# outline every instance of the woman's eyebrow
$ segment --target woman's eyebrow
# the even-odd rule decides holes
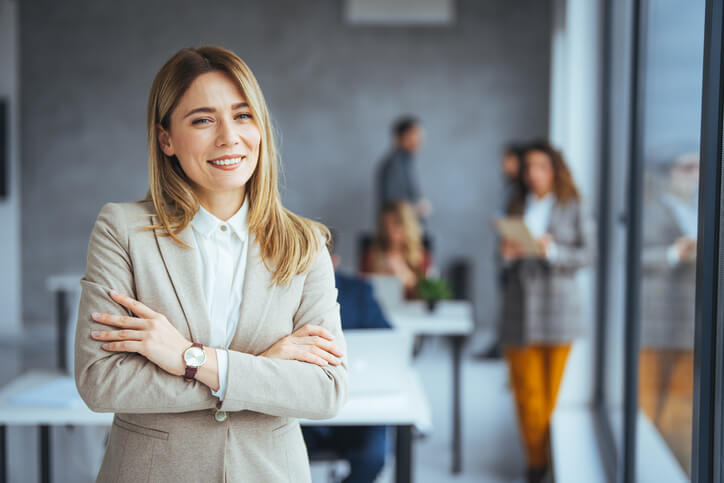
[[[215,108],[209,107],[200,107],[191,110],[181,119],[184,119],[193,114],[200,112],[211,113],[216,112]],[[240,109],[241,108],[248,107],[248,103],[244,102],[240,102],[232,106],[232,110]]]

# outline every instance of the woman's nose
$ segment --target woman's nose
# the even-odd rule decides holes
[[[240,143],[239,135],[234,128],[233,123],[226,121],[221,121],[218,125],[218,129],[217,146],[230,145],[234,145]]]

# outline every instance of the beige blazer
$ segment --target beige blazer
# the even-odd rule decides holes
[[[138,353],[107,352],[89,334],[94,329],[109,329],[91,318],[92,311],[133,315],[107,295],[110,288],[125,293],[166,316],[188,340],[209,344],[210,326],[194,252],[153,231],[137,230],[156,218],[152,202],[105,203],[98,216],[89,240],[86,270],[81,280],[81,293],[75,341],[75,381],[80,395],[93,412],[115,412],[106,452],[96,481],[103,482],[303,482],[311,480],[305,445],[297,418],[322,419],[333,417],[347,399],[347,360],[331,257],[325,247],[320,251],[308,273],[297,275],[288,286],[270,286],[271,274],[262,263],[257,242],[251,234],[238,329],[229,348],[227,389],[223,403],[210,393],[209,387],[197,381],[186,382],[182,376],[172,376]],[[273,359],[257,356],[279,339],[308,323],[324,326],[336,336],[335,342],[345,354],[341,365],[324,367],[299,361]],[[195,246],[190,224],[179,235],[188,245]],[[217,408],[226,412],[227,418],[219,422],[215,416]]]

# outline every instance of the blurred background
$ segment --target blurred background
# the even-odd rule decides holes
[[[166,60],[181,48],[215,44],[233,50],[251,67],[263,91],[278,135],[283,176],[280,188],[286,208],[331,227],[338,273],[370,288],[384,327],[403,338],[377,333],[381,345],[358,331],[376,324],[358,316],[364,308],[341,299],[343,324],[362,360],[391,357],[393,368],[356,368],[365,387],[353,388],[354,403],[330,426],[338,430],[326,439],[306,431],[314,481],[516,482],[521,481],[719,481],[720,370],[722,350],[716,316],[721,114],[707,117],[701,106],[721,106],[721,86],[716,79],[722,21],[722,0],[621,0],[446,0],[92,1],[0,0],[0,347],[3,362],[0,372],[0,481],[95,481],[112,420],[77,404],[72,386],[73,333],[90,232],[104,203],[142,200],[148,188],[146,102],[153,78]],[[397,371],[420,384],[401,395],[374,370]]]

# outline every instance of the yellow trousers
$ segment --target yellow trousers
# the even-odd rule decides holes
[[[505,348],[505,357],[508,363],[511,383],[515,399],[520,430],[526,451],[528,467],[539,468],[548,466],[551,460],[549,436],[551,419],[571,345],[570,343],[555,345],[534,344],[523,346],[509,346]]]
[[[693,351],[684,349],[664,349],[642,348],[639,355],[639,405],[657,429],[686,473],[691,475],[691,458],[693,402]]]

